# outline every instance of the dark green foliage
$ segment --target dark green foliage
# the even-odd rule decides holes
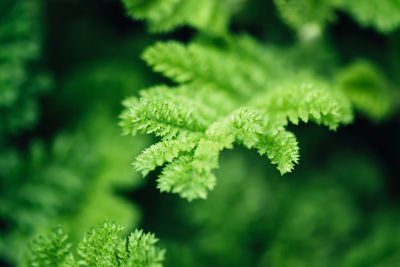
[[[60,134],[54,141],[50,150],[46,149],[40,141],[31,146],[28,158],[24,158],[15,151],[11,151],[3,156],[4,160],[3,165],[8,168],[1,168],[2,176],[11,180],[2,179],[1,194],[0,200],[2,204],[0,210],[1,217],[5,218],[5,223],[14,229],[11,235],[6,235],[0,244],[3,248],[1,253],[7,253],[12,258],[19,254],[15,252],[22,248],[26,237],[36,232],[44,231],[56,222],[62,221],[71,234],[72,238],[76,238],[82,233],[82,229],[86,229],[91,225],[101,222],[105,216],[112,219],[117,219],[128,225],[136,225],[140,217],[136,206],[126,201],[113,190],[120,188],[132,188],[139,183],[130,167],[131,158],[125,149],[134,146],[136,143],[118,136],[118,129],[114,121],[102,112],[97,112],[96,117],[89,117],[84,123],[86,127],[80,127],[81,131],[76,131]],[[104,125],[109,128],[104,130]]]
[[[182,202],[177,207],[176,216],[184,220],[179,232],[184,233],[189,236],[179,237],[172,236],[166,231],[159,234],[169,252],[166,261],[166,265],[193,266],[307,266],[362,266],[362,262],[369,263],[373,257],[380,261],[391,258],[396,259],[399,243],[383,231],[390,228],[397,233],[400,225],[393,215],[393,211],[380,211],[381,207],[387,205],[387,199],[380,197],[383,191],[382,170],[370,157],[359,154],[344,152],[331,156],[317,168],[300,168],[296,174],[283,179],[270,168],[266,168],[256,155],[240,152],[225,153],[221,160],[221,168],[216,172],[221,176],[220,185],[211,193],[206,201],[187,204]],[[361,206],[368,206],[368,210],[362,210]],[[378,250],[385,251],[387,255],[382,255]],[[368,245],[369,240],[376,242]],[[181,250],[186,251],[183,257]]]
[[[17,135],[21,130],[33,127],[38,117],[38,106],[37,99],[39,95],[48,90],[50,83],[50,78],[46,75],[38,71],[38,63],[33,61],[38,59],[41,53],[40,6],[40,2],[36,0],[5,0],[0,3],[0,36],[1,49],[0,54],[0,144],[1,146],[5,135]]]
[[[400,102],[399,83],[400,71],[399,4],[394,0],[274,0],[151,0],[83,1],[1,0],[0,5],[0,266],[161,266],[164,252],[156,247],[154,235],[136,231],[128,237],[128,231],[109,221],[117,221],[131,229],[139,227],[156,233],[163,247],[167,248],[166,266],[400,266],[399,198],[398,117]],[[179,197],[189,199],[208,198],[189,203]],[[160,192],[177,192],[179,196],[160,194]],[[29,254],[25,263],[22,254]]]
[[[0,204],[0,223],[5,227],[0,229],[0,257],[11,262],[18,262],[22,253],[25,249],[28,240],[32,235],[45,232],[58,223],[62,223],[74,241],[88,228],[103,221],[106,217],[132,227],[136,226],[140,218],[139,207],[125,200],[118,190],[130,190],[141,182],[130,167],[132,147],[136,146],[141,150],[146,142],[144,138],[140,138],[136,141],[120,137],[116,116],[120,108],[121,98],[132,92],[131,87],[144,82],[145,78],[132,76],[131,72],[138,67],[138,58],[132,56],[130,61],[124,56],[132,51],[132,41],[123,39],[120,43],[120,54],[104,53],[103,58],[78,67],[77,71],[66,74],[67,82],[63,82],[52,95],[51,111],[44,115],[46,120],[45,124],[52,124],[53,115],[63,128],[51,138],[32,137],[28,134],[22,148],[14,145],[12,137],[24,134],[21,130],[31,123],[21,122],[24,127],[12,131],[0,132]],[[3,6],[9,8],[15,5],[22,5],[15,12],[15,16],[19,15],[31,19],[28,21],[20,20],[21,30],[25,29],[27,36],[33,35],[38,37],[39,14],[39,3],[35,1],[11,1]],[[4,116],[5,120],[13,121],[17,119],[14,115],[2,110],[0,116]],[[36,106],[36,99],[28,92],[22,91],[24,97]],[[15,104],[14,110],[25,114],[23,106]],[[21,63],[21,72],[25,67],[24,57],[14,59]],[[37,83],[35,77],[25,77],[31,83]],[[39,46],[39,40],[33,39],[32,44]],[[0,128],[9,124],[1,121]],[[38,56],[38,46],[33,58]],[[12,89],[19,90],[26,87],[22,86]],[[29,43],[21,41],[21,46]],[[21,48],[21,53],[29,50]],[[16,76],[10,80],[17,82]],[[29,24],[36,29],[27,28]],[[16,50],[16,45],[10,45]],[[98,93],[93,95],[95,89]],[[82,103],[75,100],[81,99]]]
[[[398,210],[392,210],[388,209],[376,214],[372,217],[371,224],[375,226],[370,231],[368,235],[364,236],[348,254],[343,262],[343,266],[381,266],[388,267],[397,265],[400,261],[399,247],[400,245],[399,235],[400,229],[398,214]]]

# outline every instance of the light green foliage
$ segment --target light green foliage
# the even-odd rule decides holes
[[[158,241],[152,233],[146,234],[141,230],[136,230],[127,238],[122,237],[122,232],[124,228],[116,224],[107,221],[97,229],[93,228],[87,232],[77,246],[76,254],[71,252],[71,244],[67,243],[67,235],[63,233],[62,229],[58,228],[47,238],[40,237],[33,241],[31,252],[27,261],[29,266],[35,267],[62,266],[78,267],[89,266],[99,266],[110,267],[114,266],[135,267],[161,267],[165,251],[158,248],[155,245]]]
[[[391,33],[400,27],[400,0],[381,0],[377,1],[371,0],[274,0],[277,8],[284,22],[297,31],[301,40],[309,40],[319,36],[325,25],[335,19],[335,10],[343,10],[353,16],[356,21],[365,27],[372,27],[383,33]]]
[[[349,104],[339,91],[331,91],[328,84],[308,73],[296,72],[288,62],[283,61],[271,50],[265,49],[248,37],[230,39],[221,47],[195,42],[186,46],[173,41],[158,43],[145,51],[143,57],[152,68],[181,85],[173,87],[162,85],[142,91],[139,99],[132,98],[124,102],[126,108],[121,117],[121,124],[125,134],[152,133],[161,138],[161,142],[144,151],[135,163],[135,168],[145,174],[167,163],[158,180],[158,186],[161,191],[178,193],[189,200],[197,198],[206,198],[207,194],[215,185],[215,177],[212,170],[218,167],[218,155],[221,150],[232,147],[234,143],[241,144],[250,149],[255,149],[262,155],[266,155],[282,174],[290,172],[298,161],[298,146],[295,136],[285,129],[289,122],[297,124],[301,121],[322,124],[334,130],[341,123],[348,123],[352,118]],[[286,70],[285,78],[281,76],[279,66]]]
[[[221,32],[226,31],[230,17],[238,8],[244,0],[164,0],[122,0],[128,12],[128,14],[137,19],[146,20],[151,31],[160,32],[169,31],[180,26],[187,25],[212,32]]]
[[[327,22],[331,22],[335,18],[334,9],[340,0],[274,0],[274,1],[283,21],[295,30],[296,30],[302,40],[310,40],[318,37],[321,33]]]
[[[38,67],[34,68],[27,66],[40,56],[40,8],[39,1],[35,0],[3,0],[0,4],[0,42],[1,46],[0,53],[0,142],[3,142],[4,135],[9,134],[14,135],[18,133],[23,129],[29,128],[33,126],[37,118],[38,109],[37,104],[37,97],[49,88],[49,77],[37,71]]]
[[[400,0],[381,0],[377,1],[363,0],[341,0],[341,5],[343,9],[351,14],[362,26],[369,27],[373,27],[379,31],[383,33],[389,33],[394,31],[400,27]]]
[[[126,262],[121,266],[130,267],[161,267],[162,265],[161,263],[164,259],[165,250],[158,249],[155,245],[159,240],[152,234],[144,234],[142,230],[135,230],[129,237],[127,247],[128,255],[126,255]]]
[[[34,240],[31,245],[31,254],[28,265],[33,267],[50,266],[54,267],[59,266],[68,266],[66,263],[74,258],[70,252],[71,248],[71,244],[66,242],[68,237],[63,231],[61,227],[57,227],[49,236],[47,239],[41,236]],[[73,264],[69,266],[75,266]]]
[[[343,68],[338,76],[338,85],[352,103],[355,108],[373,120],[379,120],[387,116],[391,109],[394,101],[390,94],[389,85],[386,79],[377,67],[366,61],[358,61],[353,63],[346,68]]]

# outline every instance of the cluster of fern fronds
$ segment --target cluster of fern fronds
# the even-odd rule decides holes
[[[54,266],[76,267],[81,266],[114,266],[137,267],[162,267],[161,263],[164,257],[165,251],[159,249],[154,245],[158,241],[153,234],[146,234],[136,229],[128,238],[122,237],[122,232],[124,228],[119,225],[106,221],[103,225],[97,228],[93,228],[87,232],[77,246],[76,254],[71,252],[71,245],[68,241],[68,235],[64,233],[61,227],[56,228],[50,236],[46,238],[41,236],[34,240],[32,246],[27,262],[27,266],[35,266],[39,267]]]
[[[168,29],[187,24],[199,29],[199,36],[186,45],[172,40],[159,42],[145,50],[142,57],[152,68],[174,82],[175,86],[159,85],[142,90],[139,97],[128,98],[124,103],[125,110],[121,115],[121,125],[125,134],[148,133],[161,137],[161,141],[145,150],[136,160],[134,164],[137,170],[146,175],[160,166],[165,166],[157,181],[160,192],[174,192],[189,200],[207,197],[207,192],[215,187],[216,181],[213,170],[218,167],[218,155],[223,149],[232,148],[234,144],[240,144],[248,148],[257,150],[260,155],[266,155],[282,174],[290,172],[299,161],[299,147],[295,135],[286,129],[289,123],[295,124],[312,121],[335,131],[340,124],[348,124],[353,118],[352,107],[357,108],[373,119],[380,119],[388,114],[392,104],[385,78],[375,66],[368,62],[354,62],[341,72],[322,75],[317,71],[318,65],[296,65],[297,48],[281,48],[264,45],[248,36],[237,36],[215,27],[201,27],[210,24],[214,25],[213,16],[202,16],[198,21],[202,21],[201,25],[194,24],[190,17],[186,18],[175,12],[182,9],[187,15],[192,10],[209,10],[205,14],[213,14],[215,8],[224,6],[224,17],[230,17],[231,1],[209,2],[173,1],[152,1],[146,4],[140,1],[124,0],[127,10],[136,18],[146,18],[152,30],[163,30],[164,20],[171,21],[178,17],[182,20],[171,25]],[[287,23],[298,26],[302,23],[294,17],[308,19],[320,6],[328,8],[330,4],[320,1],[277,1],[278,7]],[[301,13],[306,6],[310,14]]]
[[[398,148],[400,92],[400,0],[145,0],[77,1],[0,0],[0,265],[21,266],[124,266],[146,267],[183,266],[400,266],[400,231],[397,181],[393,178],[399,171]],[[175,193],[180,196],[164,195],[159,192]]]

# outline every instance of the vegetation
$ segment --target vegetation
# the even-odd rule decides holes
[[[293,266],[394,266],[400,265],[399,184],[396,179],[399,172],[400,42],[400,0],[273,0],[147,0],[79,1],[1,0],[0,9],[0,265],[9,266]]]

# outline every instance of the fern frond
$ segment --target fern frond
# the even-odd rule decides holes
[[[378,68],[367,61],[357,61],[345,68],[344,68],[338,76],[338,85],[357,110],[364,114],[373,120],[378,121],[382,119],[389,114],[393,102],[389,92],[389,86],[386,79]]]
[[[268,92],[261,98],[256,99],[255,105],[260,108],[264,108],[268,114],[272,114],[273,116],[287,120],[296,125],[301,120],[306,123],[310,120],[318,124],[322,124],[334,131],[340,123],[349,123],[352,118],[352,112],[349,104],[340,100],[340,92],[333,92],[324,84],[310,78],[308,83],[299,83],[284,85],[280,85],[275,90]]]
[[[195,133],[204,131],[206,128],[206,124],[205,119],[200,116],[192,107],[183,103],[172,103],[159,97],[155,97],[151,99],[145,98],[141,98],[136,106],[133,107],[130,111],[129,117],[131,118],[129,126],[131,130],[129,131],[134,133],[138,131],[149,134],[150,133],[154,133],[158,136],[165,137],[169,139],[174,137],[180,133],[191,132]]]
[[[134,267],[161,267],[164,259],[165,250],[161,250],[154,245],[159,241],[152,233],[146,234],[141,230],[136,230],[127,239],[121,236],[124,228],[116,224],[106,221],[103,225],[97,228],[93,228],[87,232],[82,240],[78,245],[76,259],[71,251],[71,244],[67,243],[68,237],[59,226],[48,238],[40,237],[33,241],[31,253],[28,259],[28,266],[37,267],[59,266],[62,267],[106,266],[111,267],[115,266]]]
[[[378,1],[360,0],[274,0],[278,10],[284,22],[297,31],[300,37],[306,40],[318,36],[326,23],[335,19],[335,9],[340,9],[352,15],[358,23],[365,27],[373,27],[380,32],[385,33],[389,33],[394,31],[400,27],[400,0],[382,0]]]
[[[334,13],[334,8],[338,2],[338,0],[274,0],[276,6],[284,22],[297,31],[300,37],[305,40],[312,39],[319,36],[326,23],[331,21],[335,18]]]
[[[135,169],[141,172],[143,176],[146,176],[149,172],[153,170],[157,167],[162,165],[168,162],[172,162],[176,158],[182,153],[191,151],[193,149],[196,142],[195,140],[190,140],[190,137],[182,136],[184,137],[179,137],[175,140],[165,140],[153,145],[142,152],[136,159],[134,163]]]
[[[216,180],[213,170],[218,167],[219,152],[226,148],[232,148],[234,143],[242,144],[249,149],[257,149],[261,155],[265,154],[282,174],[291,171],[299,158],[297,141],[293,134],[285,130],[289,122],[296,124],[301,120],[305,122],[312,121],[326,126],[333,130],[341,123],[348,123],[352,117],[350,105],[340,91],[335,91],[317,78],[312,76],[296,72],[295,68],[267,49],[262,48],[247,37],[228,40],[225,46],[219,47],[196,43],[185,45],[174,42],[158,43],[144,52],[144,59],[156,71],[180,84],[174,87],[158,86],[142,91],[140,100],[131,100],[121,116],[121,125],[125,133],[153,133],[162,138],[161,142],[151,147],[138,157],[134,165],[144,175],[157,167],[167,163],[158,180],[158,188],[163,192],[178,193],[189,200],[207,197],[207,192],[215,186]],[[279,71],[274,70],[274,61],[287,72],[287,76],[278,75]]]
[[[78,245],[77,253],[81,259],[77,262],[83,266],[113,266],[118,265],[119,261],[115,254],[114,254],[120,244],[120,236],[124,228],[113,223],[105,222],[102,227],[96,230],[93,228],[85,234],[84,238]]]
[[[249,95],[253,92],[255,88],[262,88],[268,80],[268,74],[260,69],[255,63],[244,58],[239,58],[236,54],[227,52],[222,49],[217,49],[213,47],[198,44],[194,43],[187,46],[174,41],[167,42],[160,42],[146,49],[143,55],[143,59],[152,67],[154,71],[158,72],[178,83],[198,82],[207,84],[212,83],[217,87],[222,88],[240,95]]]
[[[67,242],[68,235],[64,233],[61,227],[57,227],[47,238],[41,236],[34,240],[31,246],[31,249],[29,257],[28,266],[36,267],[57,266],[75,266],[73,257],[71,253],[71,244]],[[67,262],[72,263],[72,265],[63,264]]]
[[[400,0],[382,0],[378,1],[358,0],[347,0],[341,2],[341,8],[351,14],[362,26],[367,27],[373,27],[377,30],[383,33],[389,33],[394,31],[400,27]]]
[[[128,14],[139,19],[143,19],[147,18],[147,19],[155,21],[159,20],[163,17],[169,16],[173,12],[175,7],[180,0],[155,0],[151,1],[143,0],[129,0],[123,1],[125,7],[128,12]]]
[[[155,245],[158,241],[154,234],[144,234],[143,230],[136,230],[128,237],[127,252],[127,262],[121,265],[127,267],[160,267],[162,266],[161,262],[164,260],[165,250],[159,250]]]
[[[163,171],[158,180],[158,187],[161,192],[171,192],[180,194],[180,196],[189,200],[190,201],[199,198],[206,199],[208,191],[213,189],[216,183],[216,176],[210,171],[218,166],[218,154],[222,147],[212,141],[201,139],[194,153],[182,156],[166,166]]]
[[[225,31],[229,21],[230,16],[237,10],[243,0],[225,0],[221,1],[211,0],[204,0],[200,1],[194,0],[123,0],[125,7],[128,12],[128,14],[134,18],[144,20],[148,23],[150,30],[154,32],[161,32],[170,31],[180,26],[187,25],[200,29],[212,32],[221,32]]]
[[[268,135],[257,144],[257,149],[260,155],[267,154],[268,158],[272,164],[277,165],[277,168],[282,175],[293,170],[295,164],[297,164],[299,160],[299,149],[297,140],[294,134],[286,130],[282,130],[276,133]]]
[[[139,92],[140,97],[150,99],[156,96],[171,103],[180,104],[184,103],[186,105],[194,109],[203,120],[207,120],[208,122],[212,122],[217,119],[220,113],[226,113],[235,108],[236,102],[230,100],[230,94],[224,91],[220,91],[211,84],[197,83],[191,83],[173,87],[163,85],[155,86]],[[125,106],[135,106],[135,103],[132,99],[130,104],[125,102]],[[220,105],[223,101],[225,105]]]
[[[297,164],[299,159],[299,149],[297,141],[294,135],[283,128],[285,121],[275,117],[271,123],[270,118],[263,118],[262,113],[254,110],[250,110],[246,108],[238,111],[234,116],[232,123],[233,129],[236,135],[236,139],[243,143],[248,149],[256,148],[261,156],[266,153],[272,164],[275,164],[282,175],[292,170],[295,164]]]
[[[248,148],[253,148],[256,144],[260,142],[260,137],[263,133],[263,120],[262,115],[258,112],[249,108],[245,107],[246,108],[241,108],[234,112],[231,116],[230,126],[231,126],[235,139],[241,142]]]

